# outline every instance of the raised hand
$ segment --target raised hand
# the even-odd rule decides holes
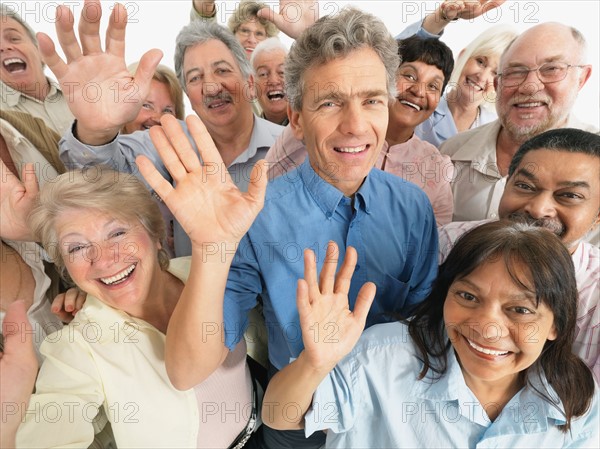
[[[468,20],[478,17],[485,13],[502,5],[507,0],[467,0],[463,1],[455,0],[446,0],[439,6],[443,12],[445,17],[450,20],[457,18]]]
[[[309,364],[315,371],[325,372],[331,370],[344,356],[350,352],[358,340],[364,328],[368,312],[375,296],[376,286],[370,282],[363,285],[359,292],[353,312],[349,309],[348,294],[357,259],[356,250],[352,247],[347,247],[346,256],[337,275],[335,275],[338,261],[338,246],[333,242],[329,242],[323,267],[318,278],[314,251],[306,249],[304,253],[305,278],[298,281],[297,302],[306,357]]]
[[[146,157],[140,155],[136,160],[141,173],[148,183],[167,205],[175,217],[189,236],[193,246],[200,247],[207,243],[220,242],[238,242],[247,231],[262,208],[267,182],[267,168],[264,161],[260,161],[254,166],[250,176],[251,180],[247,192],[241,192],[233,182],[229,175],[220,155],[203,123],[197,116],[188,116],[186,120],[191,135],[200,151],[202,164],[179,123],[173,116],[166,114],[161,117],[161,127],[153,127],[150,131],[151,138],[165,166],[174,180],[175,187],[165,180]]]
[[[80,44],[77,40],[73,29],[74,19],[69,7],[59,6],[56,12],[56,28],[57,36],[66,58],[66,63],[60,58],[50,37],[43,33],[38,33],[41,54],[45,62],[57,78],[69,102],[69,106],[77,121],[76,133],[79,140],[87,144],[96,145],[107,143],[117,134],[122,126],[136,117],[149,91],[153,73],[162,56],[160,50],[151,50],[143,55],[134,77],[127,71],[124,57],[125,49],[125,30],[127,22],[127,13],[123,5],[115,3],[106,33],[106,51],[102,50],[99,32],[101,13],[101,2],[97,0],[85,0],[79,25]]]
[[[22,172],[22,181],[17,178],[8,168],[1,159],[0,162],[0,216],[2,217],[0,225],[0,237],[10,240],[31,241],[35,241],[28,224],[27,218],[33,207],[39,190],[33,164],[29,163],[24,165]]]
[[[26,408],[34,386],[38,365],[33,345],[34,332],[27,318],[25,303],[21,301],[15,301],[9,305],[2,326],[2,333],[4,337],[4,346],[0,356],[0,397],[2,425],[2,432],[0,432],[0,447],[4,448],[15,447],[14,442],[16,432]]]
[[[318,1],[300,0],[279,0],[279,14],[269,8],[264,8],[259,11],[257,15],[272,22],[283,32],[291,38],[296,39],[303,31],[314,23],[319,17],[319,6]]]

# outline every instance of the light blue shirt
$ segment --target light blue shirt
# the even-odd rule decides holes
[[[557,426],[566,423],[562,404],[555,405],[540,396],[535,390],[548,391],[556,398],[556,393],[547,383],[544,376],[531,375],[533,387],[525,386],[509,402],[495,420],[491,422],[482,406],[466,384],[453,350],[448,355],[448,369],[438,381],[431,381],[431,370],[424,380],[416,380],[423,364],[418,359],[417,350],[405,324],[395,322],[372,327],[365,332],[354,349],[323,381],[314,395],[312,408],[305,415],[305,431],[307,436],[318,430],[328,429],[326,448],[432,448],[441,447],[464,448],[508,448],[599,447],[598,394],[597,386],[591,407],[585,415],[572,420],[570,432],[562,433]]]
[[[258,294],[262,297],[269,342],[269,360],[279,370],[302,352],[303,346],[296,303],[296,290],[297,280],[304,277],[303,252],[306,247],[316,252],[319,271],[322,266],[328,241],[334,240],[340,248],[339,263],[343,260],[348,245],[357,249],[358,259],[349,294],[352,309],[360,287],[369,280],[377,285],[377,293],[368,318],[368,325],[386,320],[381,314],[387,312],[408,314],[414,305],[420,302],[426,297],[437,274],[437,256],[438,246],[436,224],[431,205],[426,195],[419,187],[396,176],[372,168],[353,200],[317,175],[307,160],[300,167],[277,178],[269,183],[264,207],[240,244],[230,270],[224,299],[224,317],[227,346],[232,349],[242,336],[247,324],[247,313],[256,303]],[[330,334],[321,337],[336,340],[336,330],[332,328]]]
[[[448,105],[445,95],[441,98],[437,107],[431,116],[415,128],[415,133],[420,139],[428,142],[439,148],[442,143],[458,133],[453,117]],[[479,108],[479,120],[471,126],[471,129],[491,122],[497,119],[497,114],[493,108],[481,106]]]

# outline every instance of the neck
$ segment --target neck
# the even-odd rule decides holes
[[[457,129],[460,132],[469,129],[476,120],[479,113],[479,103],[475,102],[470,102],[457,101],[448,103],[451,114]]]
[[[498,169],[502,177],[508,175],[508,168],[512,159],[522,142],[516,140],[508,133],[504,127],[501,127],[496,143],[496,156]]]
[[[492,421],[496,419],[504,407],[517,392],[522,388],[523,384],[519,373],[509,377],[489,382],[471,378],[463,369],[463,376],[467,385],[479,401]]]
[[[149,296],[139,309],[135,314],[129,313],[133,316],[144,320],[152,325],[162,332],[166,334],[168,323],[183,289],[184,285],[180,280],[167,271],[160,270],[160,274],[152,277],[153,281],[149,290]]]
[[[222,127],[210,127],[213,129],[208,129],[210,135],[223,160],[226,167],[229,167],[234,160],[248,148],[251,138],[254,126],[254,116],[251,112],[247,114],[243,114],[241,118],[237,120],[233,124]]]
[[[406,128],[389,126],[386,135],[386,141],[391,148],[391,146],[407,142],[414,134],[414,128]]]

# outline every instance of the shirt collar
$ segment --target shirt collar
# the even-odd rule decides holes
[[[253,128],[249,144],[246,150],[239,155],[232,163],[231,165],[244,163],[254,157],[259,149],[265,146],[265,142],[270,142],[274,140],[268,128],[264,123],[264,119],[261,119],[253,114]]]
[[[306,158],[298,169],[299,175],[308,191],[327,218],[331,218],[338,207],[344,198],[344,194],[339,190],[319,176],[310,165],[309,158]],[[360,188],[355,195],[354,209],[359,209],[369,213],[369,203],[373,194],[372,179],[371,172],[366,178]]]
[[[13,88],[3,82],[0,81],[0,93],[3,102],[7,104],[10,108],[16,106],[19,102],[21,96],[25,97],[35,102],[42,103],[37,99],[29,96],[20,91]],[[55,81],[49,78],[46,78],[49,83],[50,87],[46,100],[53,100],[57,97],[61,95],[60,85]]]

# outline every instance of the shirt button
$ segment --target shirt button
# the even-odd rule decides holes
[[[497,214],[496,213],[492,213],[491,215],[490,213],[490,218],[494,218],[493,219],[497,218]]]
[[[331,219],[332,215],[332,214],[331,212],[327,212],[326,214],[326,218],[329,219]]]

